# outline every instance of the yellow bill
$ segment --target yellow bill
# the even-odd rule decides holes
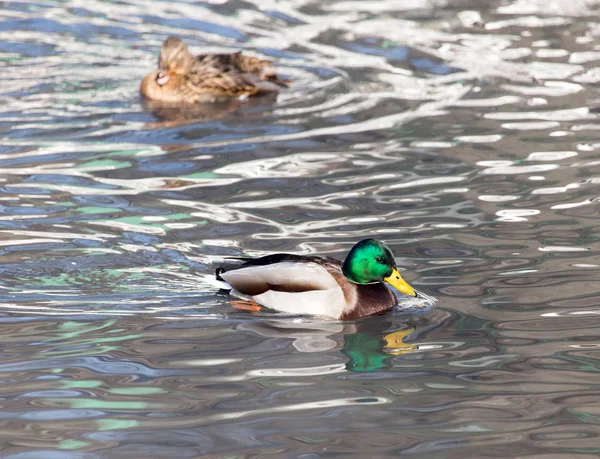
[[[389,277],[385,278],[384,280],[395,288],[402,293],[406,295],[416,297],[417,295],[416,291],[404,280],[395,268],[392,273]]]

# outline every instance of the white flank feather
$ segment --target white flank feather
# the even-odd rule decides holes
[[[211,275],[199,275],[200,281],[205,283],[215,288],[228,290],[231,289],[231,286],[225,282],[219,280],[215,278],[214,274],[209,274]]]
[[[282,312],[293,314],[303,314],[327,316],[335,319],[339,319],[344,309],[344,299],[342,290],[339,286],[337,289],[321,290],[317,290],[305,292],[282,292],[270,290],[262,294],[252,297],[256,302],[272,309]]]

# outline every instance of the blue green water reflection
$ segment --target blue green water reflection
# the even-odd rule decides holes
[[[0,456],[15,459],[45,458],[348,457],[596,457],[599,453],[600,264],[598,234],[598,106],[600,17],[593,2],[557,0],[363,2],[257,1],[218,0],[203,2],[140,0],[90,2],[74,1],[4,2],[0,11],[0,65],[7,71],[0,87],[0,399]],[[438,299],[435,308],[417,313],[401,311],[350,323],[238,310],[205,280],[224,257],[286,252],[343,256],[356,241],[369,235],[388,242],[411,285]],[[294,84],[276,98],[239,101],[213,107],[169,110],[140,102],[138,83],[155,65],[160,44],[168,34],[182,36],[194,52],[244,50],[276,61],[278,70]]]

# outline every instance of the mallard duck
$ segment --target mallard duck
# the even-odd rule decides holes
[[[388,283],[404,294],[415,297],[417,293],[399,274],[392,252],[383,242],[373,239],[365,239],[354,245],[343,262],[329,257],[319,256],[304,256],[288,254],[275,254],[247,260],[242,264],[227,270],[222,267],[216,269],[217,280],[225,282],[224,288],[231,289],[230,293],[236,296],[253,300],[259,304],[280,312],[299,314],[321,315],[341,320],[351,320],[384,312],[397,305],[397,297],[383,283]]]
[[[144,78],[140,87],[141,92],[147,99],[172,104],[214,102],[224,101],[238,96],[252,96],[264,93],[273,93],[286,86],[286,82],[276,77],[270,61],[244,55],[240,52],[229,54],[208,54],[192,56],[182,39],[170,37],[163,43],[158,62],[158,68]]]

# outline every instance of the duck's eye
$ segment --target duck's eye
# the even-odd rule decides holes
[[[383,257],[377,257],[376,260],[378,263],[383,264],[385,263],[385,261]]]
[[[156,77],[156,81],[159,86],[163,86],[164,85],[168,82],[169,78],[169,74],[165,72],[158,72],[157,76]]]

